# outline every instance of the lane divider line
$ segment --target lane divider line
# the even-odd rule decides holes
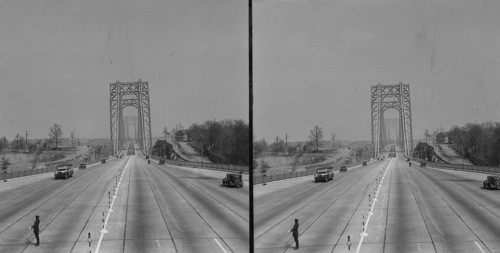
[[[101,230],[101,231],[98,243],[96,247],[95,253],[98,253],[104,236],[104,234],[108,232],[105,228],[106,228],[110,215],[113,210],[112,211],[112,207],[116,198],[116,196],[118,192],[118,190],[117,189],[114,193],[113,199],[109,207],[109,209],[107,213],[107,216],[105,220],[103,230]],[[120,181],[122,180],[123,176],[124,173],[131,159],[130,157],[129,157],[123,170],[121,173]]]
[[[216,238],[213,238],[218,245],[222,250],[224,253],[228,253],[227,252],[221,244]]]
[[[364,239],[364,238],[369,235],[366,233],[371,216],[374,214],[373,211],[375,205],[375,201],[371,207],[369,214],[368,212],[368,217],[366,223],[365,223],[363,228],[363,232],[360,234],[361,238],[358,244],[357,248],[356,253],[359,253]],[[379,184],[381,186],[383,182],[385,175],[390,167],[392,163],[393,159],[391,159],[389,163],[385,169]],[[377,197],[380,191],[380,189],[377,185],[377,189],[374,197],[377,199]]]
[[[482,253],[486,253],[485,252],[477,241],[474,241],[476,245],[480,250]]]

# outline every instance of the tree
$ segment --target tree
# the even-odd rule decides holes
[[[277,136],[276,137],[274,141],[271,145],[271,150],[276,154],[274,155],[278,155],[278,153],[286,151],[285,150],[285,144],[284,140],[283,140]]]
[[[265,140],[266,139],[263,139],[259,141],[255,141],[253,145],[253,150],[254,154],[258,155],[264,153],[266,149],[267,144]]]
[[[334,149],[335,145],[334,146],[335,137],[336,133],[332,133],[334,134],[331,134],[332,145],[332,149]]]
[[[429,130],[427,129],[425,129],[424,134],[425,139],[426,137],[426,142],[428,142],[428,138],[431,136]]]
[[[54,123],[54,124],[49,130],[49,138],[53,140],[57,149],[58,146],[58,140],[62,137],[63,133],[62,129],[60,124]]]
[[[72,140],[72,146],[74,146],[74,141],[75,131],[77,130],[74,130],[70,132],[70,136]]]
[[[467,149],[469,151],[471,159],[472,157],[473,159],[476,153],[476,148],[481,139],[481,138],[483,131],[481,125],[474,123],[467,123],[465,126],[466,137]]]
[[[167,127],[164,127],[163,132],[165,140],[166,142],[167,139],[168,131]]]
[[[11,143],[11,148],[16,151],[23,150],[25,147],[26,143],[24,137],[18,134],[16,134],[15,138]]]
[[[319,142],[323,139],[323,135],[322,128],[318,126],[315,126],[314,128],[310,130],[310,132],[309,139],[314,143],[316,147],[316,151],[320,150],[319,149]]]
[[[0,138],[0,151],[4,151],[3,150],[8,147],[9,143],[6,137],[4,136]]]
[[[9,164],[10,166],[10,162],[7,158],[3,157],[2,158],[1,167],[3,171],[4,175],[4,182],[6,182],[7,181],[5,176],[6,176],[7,171]]]

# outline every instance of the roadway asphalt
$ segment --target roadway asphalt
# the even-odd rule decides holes
[[[154,162],[148,165],[146,160],[139,156],[127,156],[84,170],[76,169],[74,177],[64,180],[54,180],[52,173],[15,179],[0,183],[0,252],[88,252],[87,234],[91,233],[93,253],[95,252],[101,234],[103,214],[108,217],[109,202],[108,193],[112,197],[117,180],[121,180],[106,227],[107,233],[103,234],[99,252],[248,252],[249,228],[249,197],[248,184],[243,188],[226,188],[221,186],[224,172],[159,165]],[[27,228],[34,223],[35,215],[40,215],[40,246],[34,246],[34,234]],[[122,178],[120,171],[126,163]]]
[[[274,182],[254,187],[255,243],[255,252],[356,252],[361,236],[363,225],[363,213],[368,224],[366,228],[367,236],[363,239],[359,252],[500,252],[500,191],[482,189],[482,182],[487,175],[419,167],[415,163],[411,168],[403,158],[394,158],[376,162],[363,167],[355,168],[343,173],[336,172],[334,180],[326,183],[314,183],[312,176]],[[370,209],[369,198],[373,198],[378,180],[381,180],[381,172],[384,167],[388,167],[377,195],[372,214],[368,223],[368,213]],[[295,218],[299,219],[299,234],[300,249],[295,251],[292,235],[287,231],[292,228]],[[352,245],[349,251],[347,244],[347,236],[350,236]]]

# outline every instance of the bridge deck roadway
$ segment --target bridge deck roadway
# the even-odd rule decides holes
[[[361,237],[363,216],[369,209],[369,195],[373,197],[377,177],[384,166],[389,166],[381,187],[366,231],[367,235],[363,241],[359,252],[500,252],[500,191],[482,189],[482,183],[486,175],[480,174],[418,167],[415,163],[411,168],[402,158],[380,161],[342,173],[336,173],[333,181],[326,183],[315,183],[312,177],[298,178],[254,186],[255,238],[255,252],[350,252],[355,252]],[[292,235],[287,231],[292,228],[295,218],[299,219],[299,239],[300,249],[295,251]],[[350,251],[347,247],[347,236],[351,238],[352,246]]]
[[[108,222],[99,252],[248,252],[249,206],[248,187],[229,189],[221,186],[221,180],[226,173],[168,166],[161,166],[156,163],[147,164],[146,160],[138,156],[131,156],[120,186]],[[108,191],[113,197],[113,187],[120,168],[126,162],[127,156],[104,164],[76,172],[73,178],[65,180],[54,180],[52,174],[47,174],[11,180],[6,183],[0,182],[0,252],[88,252],[87,234],[91,232],[93,253],[95,251],[102,227],[103,212],[108,210]],[[34,234],[27,228],[34,223],[34,218],[37,214],[41,216],[40,233],[41,245],[34,247]]]

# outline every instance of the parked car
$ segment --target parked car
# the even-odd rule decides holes
[[[333,180],[334,175],[333,170],[332,168],[319,168],[321,169],[317,169],[316,173],[314,176],[314,178],[315,182],[322,181],[326,182],[332,180]]]
[[[362,166],[367,166],[367,162],[365,161],[363,161],[362,164]]]
[[[165,163],[165,158],[164,160],[163,158],[159,160],[159,165],[164,165]]]
[[[420,163],[420,167],[426,167],[426,163],[427,162],[423,161]]]
[[[342,172],[347,172],[347,166],[345,165],[341,165],[341,167],[339,171]]]
[[[228,187],[238,187],[242,188],[243,186],[242,174],[228,173],[227,172],[226,176],[227,177],[222,180],[222,185]]]
[[[106,163],[106,159],[102,159],[101,161],[101,165],[102,164]]]
[[[493,188],[494,189],[500,189],[500,176],[487,176],[487,178],[484,182],[483,180],[483,187],[487,189]]]
[[[69,165],[60,165],[56,167],[56,171],[54,171],[54,173],[55,179],[62,178],[66,179],[73,176],[73,169],[71,164],[67,164]]]
[[[86,164],[85,163],[81,163],[79,167],[79,169],[86,169]]]

